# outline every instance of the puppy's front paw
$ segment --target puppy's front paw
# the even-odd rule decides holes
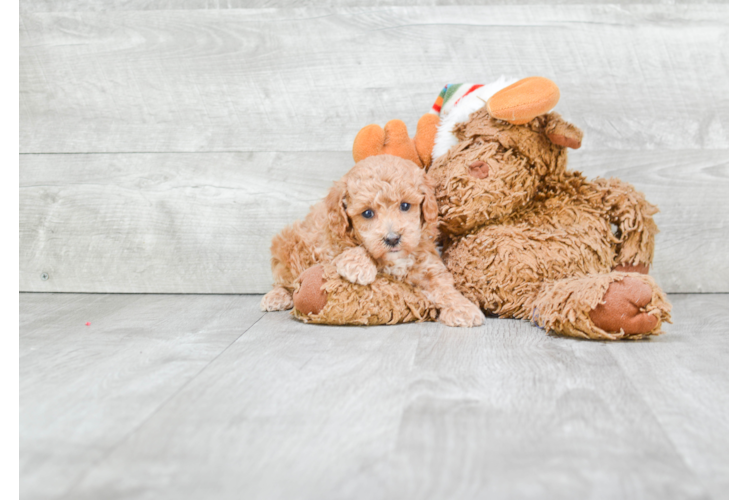
[[[468,327],[479,326],[484,323],[485,318],[480,309],[474,304],[466,299],[462,300],[447,308],[443,308],[440,312],[438,320],[448,326],[459,327]]]
[[[357,248],[346,252],[339,257],[336,262],[336,269],[339,275],[350,282],[363,285],[369,285],[375,280],[378,270],[364,249]]]
[[[287,310],[293,308],[293,299],[291,293],[283,288],[277,287],[266,294],[261,301],[261,309],[264,311],[276,311]]]

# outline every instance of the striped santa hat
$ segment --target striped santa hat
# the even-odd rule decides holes
[[[455,84],[449,84],[444,87],[437,98],[430,112],[439,116],[440,120],[432,153],[432,159],[436,159],[459,142],[452,132],[456,124],[467,121],[471,114],[485,106],[489,98],[506,87],[518,81],[519,79],[501,76],[494,83],[484,84],[465,83]]]

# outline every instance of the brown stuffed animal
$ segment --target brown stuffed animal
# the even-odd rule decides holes
[[[670,322],[670,303],[652,278],[646,275],[653,258],[656,208],[631,186],[617,179],[597,179],[590,181],[577,172],[567,170],[567,147],[580,148],[583,132],[550,111],[560,96],[552,81],[535,76],[507,86],[503,80],[482,87],[470,84],[445,87],[435,105],[443,112],[433,151],[434,162],[429,172],[437,187],[444,259],[460,291],[486,311],[500,316],[532,320],[549,331],[591,339],[637,339],[661,333],[661,322]]]
[[[537,112],[530,120],[526,113],[516,124],[492,115],[494,109],[502,109],[502,117],[524,103],[509,87],[510,98],[502,105],[502,92],[493,95],[488,105],[472,113],[467,121],[455,125],[451,131],[457,143],[435,161],[428,173],[436,183],[444,248],[443,257],[460,291],[486,311],[500,316],[532,320],[550,331],[589,339],[634,339],[661,333],[661,322],[670,320],[670,307],[662,291],[646,273],[653,257],[656,226],[652,217],[658,210],[629,185],[617,179],[588,180],[578,172],[567,170],[567,147],[579,148],[584,134],[555,113]]]

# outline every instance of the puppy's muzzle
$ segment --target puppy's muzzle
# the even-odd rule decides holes
[[[393,232],[389,232],[383,239],[386,245],[391,247],[395,247],[400,241],[401,237],[401,235]]]

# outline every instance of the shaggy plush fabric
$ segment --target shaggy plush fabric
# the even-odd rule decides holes
[[[652,217],[658,210],[631,186],[617,179],[587,180],[581,173],[567,170],[567,145],[581,145],[582,132],[555,113],[542,114],[523,126],[492,118],[483,108],[472,114],[468,121],[456,125],[452,132],[459,142],[433,162],[429,174],[435,182],[444,250],[443,257],[458,289],[485,311],[499,316],[532,320],[550,331],[593,339],[636,339],[661,333],[661,322],[670,321],[670,307],[663,293],[650,276],[612,271],[619,264],[646,269],[652,262],[657,228]],[[610,324],[623,325],[628,331],[611,330]],[[646,303],[640,303],[643,289],[648,294]],[[610,286],[626,277],[625,286]],[[621,317],[618,323],[607,321],[617,314]],[[600,328],[590,317],[609,329]],[[641,313],[649,316],[636,318]]]
[[[542,327],[549,331],[571,336],[596,340],[636,340],[652,335],[662,334],[661,326],[663,321],[669,321],[671,306],[667,301],[664,293],[651,276],[635,273],[626,273],[612,272],[598,274],[573,276],[569,278],[544,283],[536,299],[532,318]],[[614,283],[620,283],[625,279],[640,281],[647,292],[644,299],[630,305],[636,309],[629,321],[632,330],[626,331],[628,324],[616,331],[612,328],[608,331],[600,328],[592,318],[594,309],[603,302],[603,298]],[[647,325],[637,331],[636,323],[641,320]],[[610,318],[614,321],[619,318]]]
[[[322,269],[322,289],[327,295],[326,303],[319,312],[302,311],[297,305],[292,312],[293,316],[305,322],[335,325],[378,325],[437,320],[438,311],[420,290],[389,275],[380,273],[370,285],[355,284],[340,277],[332,264],[325,264],[317,267]],[[301,280],[297,280],[294,286],[296,292],[302,285]],[[315,271],[311,268],[306,272]],[[316,280],[312,280],[316,287]]]

